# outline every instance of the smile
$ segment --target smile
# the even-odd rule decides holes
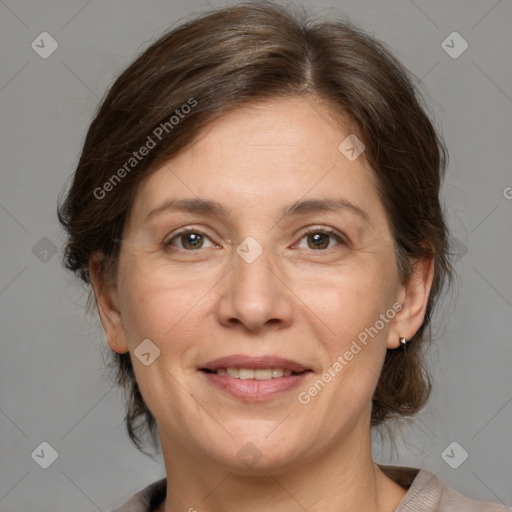
[[[291,370],[279,368],[269,368],[259,369],[243,368],[229,367],[227,368],[219,368],[213,372],[219,375],[226,375],[232,378],[246,380],[250,379],[263,380],[269,380],[275,378],[286,377],[290,376],[294,373]]]
[[[234,355],[218,359],[205,364],[198,368],[201,374],[205,377],[208,384],[232,398],[248,402],[268,400],[280,396],[301,385],[312,371],[298,362],[279,357],[265,356],[238,356]]]

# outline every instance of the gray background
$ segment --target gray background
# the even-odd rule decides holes
[[[183,16],[235,2],[194,1],[88,0],[60,1],[0,0],[1,74],[1,169],[0,214],[1,243],[0,294],[1,349],[0,368],[0,511],[104,511],[120,504],[136,491],[165,474],[159,457],[154,461],[136,451],[129,442],[122,424],[124,406],[121,393],[112,387],[103,368],[106,343],[98,320],[84,314],[85,292],[60,266],[61,253],[53,254],[52,247],[62,248],[63,236],[56,218],[56,200],[77,162],[88,124],[98,103],[112,80],[148,43]],[[437,340],[430,356],[435,378],[435,389],[429,407],[416,418],[415,424],[398,433],[396,445],[375,443],[375,456],[379,461],[426,467],[438,475],[449,485],[470,496],[512,505],[512,405],[511,366],[512,288],[511,171],[512,81],[511,50],[512,1],[345,1],[300,2],[322,16],[346,15],[393,47],[397,56],[422,82],[421,89],[438,124],[442,127],[451,156],[444,194],[448,219],[459,250],[459,286],[447,299],[438,320]],[[47,469],[42,469],[30,455],[45,440],[58,451],[58,459]],[[30,46],[41,32],[48,31],[60,47],[44,60]],[[440,45],[455,30],[470,44],[461,57],[451,58]],[[452,469],[440,454],[455,440],[470,456],[456,469]],[[451,460],[461,457],[461,449],[456,446]]]

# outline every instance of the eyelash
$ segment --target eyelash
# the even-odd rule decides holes
[[[302,233],[299,239],[299,242],[310,234],[324,234],[336,238],[340,245],[347,245],[347,241],[345,237],[335,230],[331,228],[323,227],[313,227]],[[198,229],[190,228],[186,228],[176,233],[170,238],[168,240],[164,240],[163,245],[164,249],[169,250],[175,250],[187,252],[197,252],[194,250],[190,250],[179,248],[172,247],[173,240],[185,235],[193,233],[194,234],[199,234],[213,242],[210,237]],[[332,247],[328,247],[327,249],[318,249],[318,252],[326,251],[332,249]],[[317,252],[314,248],[310,250]]]
[[[338,241],[340,245],[347,246],[347,239],[337,231],[331,228],[325,227],[313,227],[302,233],[299,239],[299,243],[303,239],[309,235],[314,234],[320,234],[327,235],[334,238]],[[318,252],[327,251],[334,248],[329,246],[327,249],[319,249]],[[316,252],[314,249],[310,249]]]

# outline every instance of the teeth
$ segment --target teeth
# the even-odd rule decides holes
[[[226,372],[229,377],[235,378],[239,378],[239,369],[237,368],[226,368]]]
[[[241,368],[239,369],[238,370],[239,374],[239,378],[243,380],[250,379],[254,379],[255,377],[255,371],[251,369],[247,369]]]
[[[230,367],[228,368],[218,368],[215,373],[219,375],[226,375],[230,377],[245,380],[251,379],[262,380],[268,380],[275,378],[292,375],[292,370],[285,370],[278,368],[259,369],[253,370],[255,369],[241,368]]]
[[[258,369],[254,371],[254,378],[258,380],[268,380],[272,378],[273,378],[272,369]]]

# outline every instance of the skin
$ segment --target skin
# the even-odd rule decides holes
[[[411,338],[422,324],[433,275],[433,261],[421,261],[409,283],[401,285],[397,271],[392,237],[384,208],[376,192],[374,172],[362,156],[351,162],[337,148],[351,132],[349,126],[333,120],[323,105],[313,99],[300,97],[270,101],[233,111],[212,123],[195,142],[141,183],[125,225],[116,286],[106,286],[100,272],[102,253],[96,252],[89,263],[101,319],[109,346],[116,352],[131,354],[137,381],[145,400],[156,419],[168,478],[167,498],[160,511],[267,511],[392,511],[407,492],[383,474],[372,459],[370,428],[371,400],[387,349],[397,349],[400,337]],[[252,403],[233,398],[213,387],[197,368],[208,361],[231,354],[271,354],[293,359],[312,369],[303,386],[266,401]],[[358,334],[375,323],[397,301],[403,308],[306,406],[297,401],[298,392],[307,390],[349,347]],[[145,216],[166,199],[199,198],[221,202],[229,212],[227,218],[170,210],[145,223]],[[346,210],[279,216],[280,209],[296,200],[341,197],[367,212],[369,222]],[[152,364],[145,367],[132,353],[143,339],[150,339],[162,351]],[[236,253],[236,246],[250,234],[264,250],[256,260],[249,264]],[[236,455],[248,441],[255,445],[261,458],[250,468]],[[189,237],[173,237],[184,226],[206,235],[200,248],[191,247]],[[321,237],[322,248],[316,248],[311,239],[325,228],[333,228],[345,238]]]

